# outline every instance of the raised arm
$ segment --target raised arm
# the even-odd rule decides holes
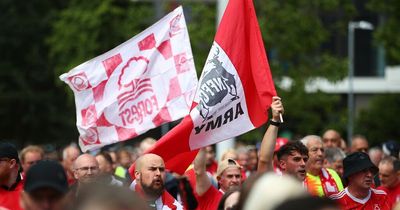
[[[194,169],[196,177],[196,193],[200,196],[202,196],[211,186],[211,182],[208,176],[207,177],[206,166],[206,153],[205,148],[201,148],[198,153],[195,159],[194,160]]]
[[[259,173],[261,173],[269,171],[273,171],[273,157],[278,131],[279,126],[278,124],[276,125],[270,124],[264,135],[261,145],[259,155],[259,159],[257,171]],[[273,122],[280,123],[280,114],[284,114],[284,110],[283,105],[280,98],[274,95],[273,100],[273,101],[271,105],[272,115],[271,121]]]

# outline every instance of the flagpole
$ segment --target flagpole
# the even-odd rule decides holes
[[[231,138],[231,139],[226,140],[216,144],[216,154],[217,160],[221,160],[220,159],[223,153],[227,150],[231,148],[234,148],[235,144],[235,138]],[[221,20],[225,10],[228,3],[228,0],[217,0],[217,15],[216,21],[217,29]]]

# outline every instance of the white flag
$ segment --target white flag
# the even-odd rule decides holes
[[[106,145],[132,138],[164,123],[176,120],[188,114],[192,103],[197,84],[197,78],[192,55],[188,33],[182,7],[178,7],[152,26],[124,43],[109,51],[76,67],[69,72],[60,76],[61,80],[68,84],[74,93],[77,113],[77,126],[80,134],[79,145],[83,151],[99,148]]]

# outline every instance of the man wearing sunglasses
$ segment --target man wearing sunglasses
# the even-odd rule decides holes
[[[23,182],[21,178],[20,171],[20,163],[17,150],[13,144],[1,142],[0,145],[0,209],[3,208],[7,209],[20,210],[21,208],[19,204],[19,200],[20,194],[23,188]]]

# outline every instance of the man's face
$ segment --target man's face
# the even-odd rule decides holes
[[[11,159],[7,158],[0,158],[0,184],[2,185],[6,185],[10,176],[12,170],[11,163]]]
[[[307,163],[308,170],[309,169],[314,169],[319,170],[323,167],[324,159],[324,150],[323,146],[321,142],[315,139],[311,139],[306,146],[308,146],[307,147],[309,151],[309,159]]]
[[[74,176],[80,183],[91,183],[95,181],[95,179],[99,174],[99,167],[97,161],[94,157],[87,157],[83,158],[77,159],[76,164],[75,162]]]
[[[388,163],[383,163],[385,164],[379,164],[379,178],[381,182],[382,186],[389,188],[390,188],[394,187],[397,183],[399,179],[399,174],[394,171],[393,169],[393,165]]]
[[[30,193],[23,191],[21,194],[21,200],[20,198],[21,206],[26,210],[62,210],[65,205],[64,194],[61,193],[51,188],[41,188],[39,189],[34,191]]]
[[[247,168],[248,162],[248,154],[246,153],[240,153],[239,155],[238,153],[238,157],[237,161],[241,167],[242,166],[243,168]]]
[[[341,178],[343,175],[344,170],[343,165],[343,160],[336,160],[332,165],[332,169],[336,171]]]
[[[283,173],[291,175],[303,182],[306,176],[306,164],[308,160],[308,156],[306,155],[302,155],[298,152],[293,150],[292,154],[282,158],[279,162],[279,165],[283,172]]]
[[[119,161],[122,167],[123,166],[125,168],[129,168],[132,163],[132,161],[130,153],[126,152],[124,152],[120,154],[120,158]]]
[[[76,160],[80,153],[78,149],[76,148],[72,148],[72,147],[67,150],[67,154],[66,159],[63,160],[64,167],[71,172],[72,170],[72,166],[74,161]]]
[[[33,152],[28,152],[26,153],[24,159],[23,157],[22,167],[25,173],[26,173],[31,166],[40,160],[42,160],[42,155],[38,152],[37,152],[31,151]]]
[[[139,182],[143,190],[146,194],[148,196],[156,199],[157,198],[162,195],[163,189],[164,191],[165,177],[165,166],[164,162],[161,158],[157,157],[152,157],[143,162],[143,164],[139,172],[138,170],[135,174],[136,178]]]
[[[250,150],[249,153],[247,168],[248,170],[253,171],[257,169],[258,160],[257,151],[255,150]]]
[[[349,182],[349,185],[353,185],[359,188],[368,189],[370,188],[373,183],[373,174],[371,171],[371,169],[365,169],[361,171],[349,176],[348,178]]]
[[[362,152],[367,153],[367,152],[369,148],[368,142],[364,139],[360,138],[355,138],[352,143],[351,152]]]
[[[339,147],[341,142],[339,141],[341,140],[340,137],[337,132],[330,130],[324,134],[322,141],[323,139],[323,144],[324,148],[328,148]]]
[[[208,166],[212,164],[215,159],[215,153],[212,146],[207,146],[206,149],[206,165]]]
[[[228,167],[228,168],[224,170],[220,177],[217,177],[220,188],[225,192],[233,187],[240,186],[241,184],[241,172],[239,168],[235,167]]]
[[[97,155],[96,157],[97,163],[98,161],[100,173],[107,174],[112,174],[112,165],[105,159],[103,155]]]

